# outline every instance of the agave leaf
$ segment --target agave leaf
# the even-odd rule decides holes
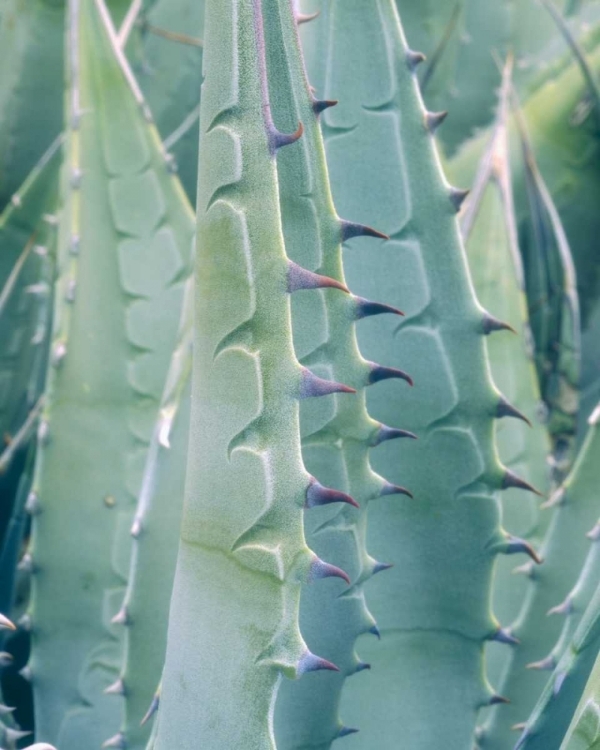
[[[407,48],[392,2],[329,2],[305,32],[309,39],[305,48],[317,93],[323,99],[339,99],[340,104],[322,115],[328,160],[337,210],[392,235],[374,265],[371,251],[355,240],[343,263],[351,287],[364,297],[376,297],[407,312],[401,325],[382,316],[364,322],[358,332],[359,345],[367,358],[407,369],[415,379],[415,392],[409,397],[383,382],[368,392],[367,403],[372,416],[413,430],[421,439],[405,448],[388,442],[372,453],[373,468],[391,481],[411,488],[415,503],[384,499],[370,509],[367,542],[372,555],[396,566],[373,580],[364,593],[382,634],[381,645],[360,639],[356,646],[362,661],[373,664],[370,672],[345,684],[341,714],[362,732],[346,744],[360,744],[362,735],[379,748],[396,746],[399,735],[410,748],[431,747],[471,748],[477,708],[498,700],[482,676],[483,644],[500,635],[498,622],[489,611],[490,581],[496,554],[516,550],[500,527],[497,489],[514,481],[498,463],[494,440],[494,417],[498,412],[499,394],[491,384],[484,342],[485,313],[475,300],[454,216],[464,195],[444,181],[430,132],[440,119],[424,111],[413,70],[420,57]],[[324,65],[309,56],[326,47],[330,50]],[[396,330],[395,345],[390,351],[387,337]]]
[[[570,727],[561,745],[561,750],[597,750],[600,742],[600,723],[599,688],[600,654],[597,659]]]
[[[399,13],[403,19],[408,40],[413,47],[424,52],[429,58],[422,72],[421,82],[426,84],[423,94],[428,107],[434,111],[448,110],[452,116],[445,127],[439,134],[440,140],[447,152],[451,153],[478,128],[489,124],[493,119],[496,89],[500,84],[500,74],[493,55],[505,56],[511,49],[519,64],[516,74],[519,78],[529,75],[537,54],[555,33],[555,26],[543,9],[533,2],[510,3],[503,0],[460,0],[441,4],[431,0],[415,3],[410,0],[396,0]],[[561,0],[560,7],[564,6],[567,0]]]
[[[18,480],[22,465],[13,465],[16,456],[22,456],[36,418],[34,411],[41,390],[47,350],[53,262],[53,252],[50,248],[54,244],[56,219],[51,212],[56,199],[56,181],[60,159],[60,139],[45,155],[0,217],[0,278],[4,282],[0,292],[0,434],[3,440],[0,455],[1,493],[5,500],[0,506],[0,541],[11,513],[14,477]]]
[[[525,130],[525,126],[519,109],[517,109],[517,121],[522,148],[526,187],[531,219],[523,228],[522,242],[529,313],[532,324],[537,369],[542,395],[548,411],[548,429],[552,437],[555,480],[559,481],[565,476],[572,462],[579,400],[580,355],[581,345],[579,303],[576,286],[575,270],[570,248],[560,219],[547,186],[538,168]]]
[[[140,84],[166,146],[173,155],[182,181],[193,205],[195,206],[198,156],[198,110],[199,106],[202,64],[202,47],[205,0],[157,0],[149,6],[143,9],[139,16],[137,39],[133,39],[129,46],[129,58],[133,62]]]
[[[586,440],[564,485],[556,492],[551,501],[555,507],[553,517],[541,551],[544,562],[532,575],[532,585],[514,632],[522,640],[505,675],[503,691],[512,700],[503,712],[496,711],[487,725],[485,748],[504,748],[514,735],[510,727],[524,721],[532,710],[548,679],[547,669],[552,669],[556,663],[551,653],[554,648],[559,659],[570,652],[571,646],[560,641],[563,624],[559,613],[547,614],[561,603],[568,600],[568,596],[586,564],[587,548],[581,542],[598,518],[598,496],[597,487],[599,435],[595,422],[590,427]],[[581,592],[585,606],[586,590]]]
[[[581,380],[582,405],[580,419],[584,424],[600,395],[600,381],[598,377],[600,358],[598,350],[600,315],[598,308],[600,281],[595,238],[600,230],[597,208],[600,197],[599,165],[600,151],[595,118],[586,103],[587,86],[576,61],[565,67],[561,65],[556,73],[545,80],[523,103],[523,112],[531,146],[530,153],[535,155],[539,172],[543,177],[568,239],[575,266],[582,327]],[[526,188],[526,172],[516,123],[513,118],[509,127],[509,135],[519,229],[523,250],[526,255],[532,234]],[[447,166],[451,176],[473,174],[488,137],[481,136],[469,142]],[[588,40],[579,40],[588,53],[587,61],[593,75],[597,77],[600,70],[600,50],[596,33],[590,32]],[[569,352],[569,346],[559,349],[563,354]],[[566,344],[574,341],[572,334]],[[554,295],[553,299],[560,299],[561,295]],[[549,214],[546,210],[546,228]]]
[[[32,557],[38,573],[34,577],[30,615],[33,624],[30,666],[36,709],[36,730],[40,740],[54,742],[63,750],[98,746],[119,728],[121,701],[101,692],[115,679],[121,660],[118,630],[109,621],[119,607],[131,549],[127,533],[132,520],[143,467],[178,326],[183,286],[190,255],[190,210],[178,180],[170,171],[156,129],[147,119],[147,108],[117,44],[106,6],[99,0],[74,0],[69,4],[67,118],[69,127],[65,140],[53,338],[44,412],[40,428],[34,492],[42,512],[35,518]]]
[[[507,334],[492,336],[486,341],[494,381],[507,399],[534,426],[529,431],[523,421],[505,420],[498,422],[496,432],[500,457],[508,468],[523,477],[546,494],[551,487],[547,460],[550,453],[549,435],[540,420],[540,395],[534,363],[524,286],[525,282],[518,242],[508,149],[506,126],[510,100],[511,64],[509,59],[505,68],[496,125],[488,147],[482,157],[461,221],[472,278],[479,300],[494,318],[490,325],[509,325],[518,336]],[[539,499],[532,497],[524,498],[514,489],[502,495],[503,525],[514,535],[524,539],[535,548],[541,543],[552,514],[539,510]],[[506,558],[498,560],[494,583],[494,612],[503,624],[518,623],[518,615],[531,583],[527,577],[514,575],[515,559]],[[489,677],[494,685],[501,685],[510,661],[502,645],[493,643],[487,647],[486,656]],[[508,632],[516,635],[516,631],[509,627]]]
[[[575,711],[600,650],[600,588],[596,579],[596,590],[580,621],[571,641],[561,656],[528,720],[516,747],[520,750],[539,750],[553,746],[557,739],[564,737]],[[598,427],[600,409],[597,409],[590,420],[590,429],[566,486],[566,492],[575,495],[591,495],[598,502],[598,451],[600,446]]]
[[[27,514],[35,511],[27,503],[31,488],[33,459],[35,455],[35,432],[43,405],[43,399],[40,395],[43,389],[47,362],[47,353],[51,324],[52,297],[50,291],[53,279],[56,238],[55,224],[43,220],[39,238],[40,244],[19,275],[19,283],[16,287],[21,296],[20,308],[24,315],[7,316],[8,320],[0,318],[0,332],[7,329],[13,335],[21,329],[17,347],[5,347],[3,364],[7,375],[12,367],[13,382],[7,392],[14,400],[7,403],[19,404],[21,413],[18,429],[12,432],[10,440],[0,455],[0,473],[15,469],[15,475],[21,469],[14,457],[23,453],[25,460],[13,498],[4,486],[2,510],[8,517],[0,538],[0,611],[10,612],[14,603],[16,568],[22,552],[23,540],[27,526]],[[7,334],[0,341],[11,342],[11,336]],[[35,294],[30,293],[32,286],[41,289]]]
[[[363,588],[375,574],[383,574],[386,567],[368,554],[365,547],[366,514],[370,502],[386,495],[404,492],[370,470],[369,450],[386,438],[408,436],[404,431],[379,424],[368,416],[365,404],[365,388],[386,377],[404,380],[405,374],[363,360],[358,351],[354,329],[357,319],[399,311],[328,288],[318,292],[316,288],[344,285],[341,241],[351,235],[372,235],[370,245],[382,244],[374,229],[341,221],[334,208],[329,187],[322,139],[317,117],[336,102],[316,100],[308,85],[289,1],[263,0],[264,13],[271,21],[266,27],[267,66],[275,126],[282,132],[291,132],[301,120],[304,134],[298,142],[277,152],[279,193],[287,255],[295,263],[320,275],[305,276],[304,291],[291,299],[295,349],[302,362],[320,375],[355,387],[356,397],[339,397],[325,407],[319,402],[303,401],[300,409],[303,440],[302,456],[308,470],[323,485],[337,488],[338,493],[314,486],[304,524],[310,548],[351,575],[352,586],[345,591],[341,581],[322,586],[307,586],[301,597],[300,627],[310,649],[336,664],[340,672],[307,675],[300,681],[283,680],[275,706],[275,741],[278,748],[329,747],[335,739],[356,731],[345,726],[338,707],[344,680],[363,669],[355,651],[355,640],[366,631],[376,632],[376,624],[364,601]],[[406,383],[397,383],[397,388],[406,388]]]
[[[266,69],[275,39],[293,34],[290,3],[207,2],[205,77],[201,108],[201,139],[198,225],[198,275],[191,438],[181,543],[170,616],[167,655],[161,692],[155,748],[192,748],[200,741],[223,747],[274,748],[272,713],[281,674],[292,677],[335,666],[309,651],[298,630],[300,581],[346,574],[318,558],[306,545],[303,529],[304,508],[326,491],[307,474],[301,458],[298,399],[351,390],[347,386],[320,378],[299,364],[293,349],[289,292],[324,285],[310,270],[290,263],[285,250],[280,209],[277,150],[304,142],[301,126],[289,135],[280,129],[279,95],[289,102],[289,80],[299,75],[299,57],[280,60],[285,70],[267,85]],[[328,229],[339,244],[342,228],[337,218]],[[317,194],[322,190],[321,178],[315,182]]]
[[[62,62],[64,3],[51,0],[37,0],[25,3],[9,0],[4,5],[0,22],[0,207],[4,207],[21,185],[49,145],[62,129]]]
[[[161,676],[165,653],[169,605],[174,577],[181,520],[190,419],[193,316],[193,284],[190,278],[186,285],[180,328],[148,453],[141,489],[131,532],[134,539],[126,594],[116,619],[125,627],[125,656],[118,683],[125,695],[125,716],[120,735],[129,750],[144,750],[153,724],[148,720],[154,711],[155,692]]]

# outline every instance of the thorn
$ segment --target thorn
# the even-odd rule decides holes
[[[360,731],[356,728],[352,728],[343,726],[344,727],[341,727],[335,739],[337,739],[353,734],[357,733]]]
[[[507,544],[502,553],[509,555],[512,554],[525,553],[538,565],[542,563],[542,560],[536,551],[530,543],[523,539],[510,535],[507,538]]]
[[[555,678],[553,692],[555,696],[559,693],[562,687],[567,676],[567,672],[564,671],[557,674]]]
[[[551,671],[555,669],[556,665],[556,661],[552,654],[547,657],[541,660],[534,662],[528,663],[526,666],[527,669],[534,670],[538,670]]]
[[[32,671],[30,666],[28,664],[24,667],[18,672],[20,676],[28,682],[32,682]]]
[[[518,418],[526,423],[531,428],[532,424],[528,418],[521,412],[507,401],[504,396],[500,396],[496,409],[495,415],[497,418],[510,417]]]
[[[404,316],[404,313],[400,310],[387,304],[375,302],[359,297],[355,296],[354,300],[356,307],[354,318],[357,320],[376,315],[387,313]]]
[[[502,481],[501,489],[517,488],[530,491],[539,496],[543,497],[542,493],[530,484],[516,475],[511,470],[506,469]]]
[[[33,559],[30,553],[25,553],[20,561],[17,566],[17,570],[23,573],[29,574],[29,575],[33,574],[35,570],[34,566]]]
[[[341,241],[344,242],[356,237],[367,236],[388,240],[389,236],[369,226],[344,220],[340,220],[341,236]]]
[[[534,575],[535,567],[533,562],[530,561],[522,565],[515,567],[512,571],[513,574],[522,574],[531,577]]]
[[[364,662],[360,661],[356,666],[354,673],[358,673],[365,670],[370,670],[371,668],[371,664]]]
[[[562,603],[548,610],[547,615],[548,616],[556,614],[565,615],[570,615],[573,611],[573,604],[572,599],[569,594]]]
[[[298,675],[303,675],[309,672],[317,671],[321,670],[340,671],[338,667],[331,662],[327,660],[317,656],[309,651],[306,651],[300,659],[297,666],[297,671]]]
[[[70,184],[71,188],[75,190],[79,189],[81,186],[81,184],[83,173],[79,168],[75,167],[71,170]]]
[[[448,115],[448,111],[432,112],[427,111],[425,114],[425,125],[430,134],[434,134],[439,126],[441,125]]]
[[[338,100],[322,100],[314,99],[312,106],[313,110],[316,116],[320,115],[323,111],[334,106],[338,104]]]
[[[131,527],[130,534],[134,539],[138,539],[141,534],[143,529],[142,522],[140,518],[135,518],[133,522]]]
[[[321,484],[313,477],[310,482],[306,492],[306,497],[305,508],[311,508],[337,502],[341,502],[349,504],[357,508],[361,507],[352,497],[345,493],[337,490],[325,487]]]
[[[395,378],[405,380],[411,387],[414,384],[412,379],[408,374],[401,370],[396,368],[382,366],[372,362],[368,363],[370,371],[367,380],[367,384],[371,385],[384,380]]]
[[[380,492],[380,496],[387,496],[391,495],[400,494],[404,495],[414,500],[413,494],[407,489],[401,486],[393,484],[394,483],[385,482]]]
[[[510,331],[515,334],[517,334],[517,332],[511,325],[500,320],[491,315],[487,312],[485,312],[483,318],[483,331],[485,336],[498,331]]]
[[[319,397],[335,393],[356,393],[356,390],[346,385],[324,379],[314,375],[311,371],[306,368],[302,368],[302,377],[299,398]]]
[[[51,360],[54,367],[59,367],[62,363],[67,353],[67,348],[65,343],[59,340],[54,346],[52,352]]]
[[[349,586],[350,582],[349,576],[340,568],[334,565],[328,563],[315,556],[310,566],[308,581],[311,583],[317,580],[332,577],[337,577],[343,579]]]
[[[409,431],[397,428],[393,428],[380,423],[380,427],[376,431],[374,437],[371,439],[370,446],[375,447],[388,440],[399,438],[406,438],[417,439],[417,436],[413,433]]]
[[[327,276],[321,275],[303,268],[292,261],[288,261],[287,284],[287,290],[289,294],[301,290],[305,290],[325,288],[334,288],[349,293],[349,291],[345,284]]]
[[[521,641],[516,637],[511,632],[510,628],[506,629],[499,627],[494,633],[491,637],[491,640],[510,645],[520,645]]]
[[[556,491],[552,493],[550,497],[545,502],[540,505],[540,509],[548,509],[560,505],[564,504],[566,500],[565,491],[565,487],[559,487]]]
[[[125,696],[125,686],[123,680],[119,678],[112,684],[103,690],[103,694],[110,695]]]
[[[1,704],[0,705],[0,715],[4,716],[9,714],[15,711],[15,707],[11,707]]]
[[[31,614],[25,613],[19,619],[17,623],[19,628],[25,632],[31,632],[32,627],[32,623]]]
[[[140,722],[140,726],[144,726],[154,714],[158,711],[160,700],[160,696],[157,692],[154,696],[148,710]]]
[[[289,134],[282,133],[273,127],[269,133],[270,144],[273,151],[275,151],[287,145],[291,145],[300,139],[304,131],[303,124],[299,123],[297,130]]]
[[[378,640],[381,640],[381,634],[379,629],[376,624],[374,624],[366,631],[376,636]]]
[[[526,722],[521,722],[514,724],[511,726],[511,730],[516,731],[522,732],[526,727]]]
[[[593,542],[600,540],[600,520],[588,534],[587,532],[586,537],[589,539]]]
[[[0,652],[0,667],[4,667],[8,666],[12,664],[14,660],[13,655],[8,652],[2,651],[4,652]]]
[[[126,606],[123,606],[111,620],[111,623],[114,624],[127,626],[131,624],[128,611]]]
[[[489,704],[490,706],[498,704],[509,704],[510,700],[503,696],[499,695],[494,695],[489,699]]]
[[[408,66],[411,71],[415,70],[417,66],[426,60],[426,56],[421,52],[408,49],[406,53],[406,59]]]
[[[37,516],[41,511],[39,499],[37,493],[32,491],[28,495],[25,505],[25,512],[31,516]]]
[[[372,569],[372,576],[380,572],[393,568],[394,566],[393,564],[387,563],[375,562]]]
[[[298,13],[295,17],[297,24],[301,24],[309,22],[315,19],[319,16],[320,12],[321,11],[317,11],[311,14],[306,14]]]
[[[47,420],[42,419],[39,424],[37,432],[37,437],[39,444],[43,446],[47,444],[50,438],[50,431],[49,424]]]
[[[462,189],[451,187],[449,194],[449,198],[457,213],[459,212],[463,203],[468,195],[470,191],[466,189]]]
[[[107,740],[102,744],[102,748],[117,748],[120,750],[125,750],[127,746],[124,734],[120,732],[115,735]]]
[[[0,613],[0,629],[6,629],[15,631],[17,628],[13,622],[8,618]]]

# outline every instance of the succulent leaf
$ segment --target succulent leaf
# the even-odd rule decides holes
[[[568,647],[560,658],[545,687],[515,746],[515,750],[540,750],[554,746],[557,740],[564,737],[573,718],[577,718],[577,706],[581,697],[585,695],[586,685],[600,651],[600,587],[597,588],[578,626]]]
[[[155,748],[192,748],[199,740],[223,747],[274,748],[272,715],[281,674],[296,678],[311,671],[336,669],[334,664],[310,652],[299,633],[298,614],[301,581],[345,573],[317,558],[306,545],[303,528],[304,504],[312,480],[303,465],[300,446],[299,398],[343,390],[300,367],[293,348],[287,258],[280,214],[276,154],[300,138],[302,126],[283,132],[273,117],[267,74],[267,45],[271,45],[266,28],[274,21],[261,1],[208,0],[205,22],[204,88],[202,93],[197,263],[193,390],[190,447],[181,540],[171,610]],[[182,652],[181,641],[201,645]]]
[[[44,411],[38,434],[38,451],[34,490],[42,512],[35,517],[32,559],[40,574],[34,576],[30,614],[33,644],[30,665],[39,739],[56,743],[64,750],[98,745],[118,729],[120,699],[102,693],[115,679],[121,660],[120,630],[111,624],[127,573],[130,544],[128,535],[143,467],[178,326],[184,277],[190,265],[191,213],[180,184],[171,173],[154,126],[146,118],[146,107],[124,58],[119,51],[108,12],[101,0],[74,0],[69,5],[68,46],[67,131],[65,138],[53,335]]]
[[[505,68],[496,124],[474,180],[474,186],[461,218],[461,226],[474,285],[480,302],[496,319],[507,323],[519,336],[498,332],[488,336],[487,347],[493,377],[507,403],[514,406],[512,414],[517,418],[521,412],[532,417],[534,428],[529,430],[514,419],[502,419],[497,422],[496,433],[500,457],[508,468],[523,476],[546,495],[551,487],[547,460],[551,450],[547,429],[539,420],[540,396],[533,356],[524,286],[524,275],[519,247],[510,166],[508,159],[507,120],[510,106],[511,64],[509,59]],[[503,527],[539,547],[552,514],[539,509],[539,499],[532,496],[524,498],[513,489],[502,494]],[[498,560],[494,581],[494,611],[500,622],[507,626],[518,622],[519,613],[531,582],[529,578],[513,576],[514,559],[507,557]],[[486,661],[491,682],[501,689],[512,657],[498,644],[487,646]],[[512,547],[523,551],[523,544]]]
[[[159,683],[164,662],[169,605],[174,577],[183,501],[190,419],[193,316],[193,284],[190,278],[186,284],[179,334],[172,357],[158,415],[149,449],[136,511],[131,528],[133,544],[126,595],[117,616],[125,629],[124,641],[125,651],[119,682],[125,701],[125,720],[120,733],[129,750],[144,750],[152,727],[148,720],[156,709],[156,687]]]
[[[484,312],[474,297],[454,214],[465,193],[450,188],[442,176],[413,71],[414,54],[406,44],[392,3],[382,0],[376,3],[328,2],[304,33],[311,81],[322,99],[339,99],[339,104],[321,115],[335,202],[340,213],[386,232],[391,238],[380,250],[377,264],[372,262],[372,250],[353,240],[343,260],[348,286],[362,296],[400,307],[407,315],[399,324],[389,316],[370,317],[358,330],[359,345],[367,357],[402,367],[415,376],[415,391],[408,396],[383,382],[367,393],[367,405],[374,418],[399,424],[418,434],[419,440],[406,447],[388,441],[372,454],[373,469],[391,481],[408,486],[415,496],[415,503],[383,499],[369,510],[368,548],[395,567],[372,580],[364,594],[382,635],[381,643],[358,642],[357,651],[373,668],[360,678],[346,682],[341,704],[342,716],[380,748],[395,746],[400,735],[409,747],[471,747],[478,708],[497,699],[481,675],[483,643],[499,629],[488,605],[495,554],[509,550],[500,527],[496,490],[518,481],[499,467],[494,441],[494,418],[498,395],[490,380],[484,342]],[[395,344],[390,350],[388,341],[395,328]],[[320,52],[327,46],[329,53],[324,59]]]
[[[553,517],[540,552],[544,562],[533,574],[526,601],[513,630],[521,642],[520,647],[511,652],[502,684],[502,690],[512,701],[502,713],[494,712],[487,725],[486,747],[501,749],[515,737],[510,728],[516,723],[524,721],[532,710],[548,679],[548,669],[552,670],[572,649],[572,637],[576,625],[581,625],[586,616],[582,616],[597,585],[597,552],[594,545],[591,551],[582,543],[586,534],[598,520],[598,488],[600,433],[596,424],[592,423],[572,470],[562,486],[554,495]],[[548,613],[560,603],[567,603],[563,613]],[[570,719],[568,715],[561,734],[544,735],[548,743],[550,736],[562,737]],[[568,612],[567,620],[563,625],[564,615]]]

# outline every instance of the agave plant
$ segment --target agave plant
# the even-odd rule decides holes
[[[174,750],[328,750],[333,747],[426,750],[592,750],[600,735],[597,661],[600,650],[600,264],[596,247],[600,170],[600,8],[593,0],[519,5],[476,0],[445,4],[397,0],[35,0],[29,5],[3,0],[0,6],[0,418],[5,447],[0,454],[0,746],[5,750]]]

